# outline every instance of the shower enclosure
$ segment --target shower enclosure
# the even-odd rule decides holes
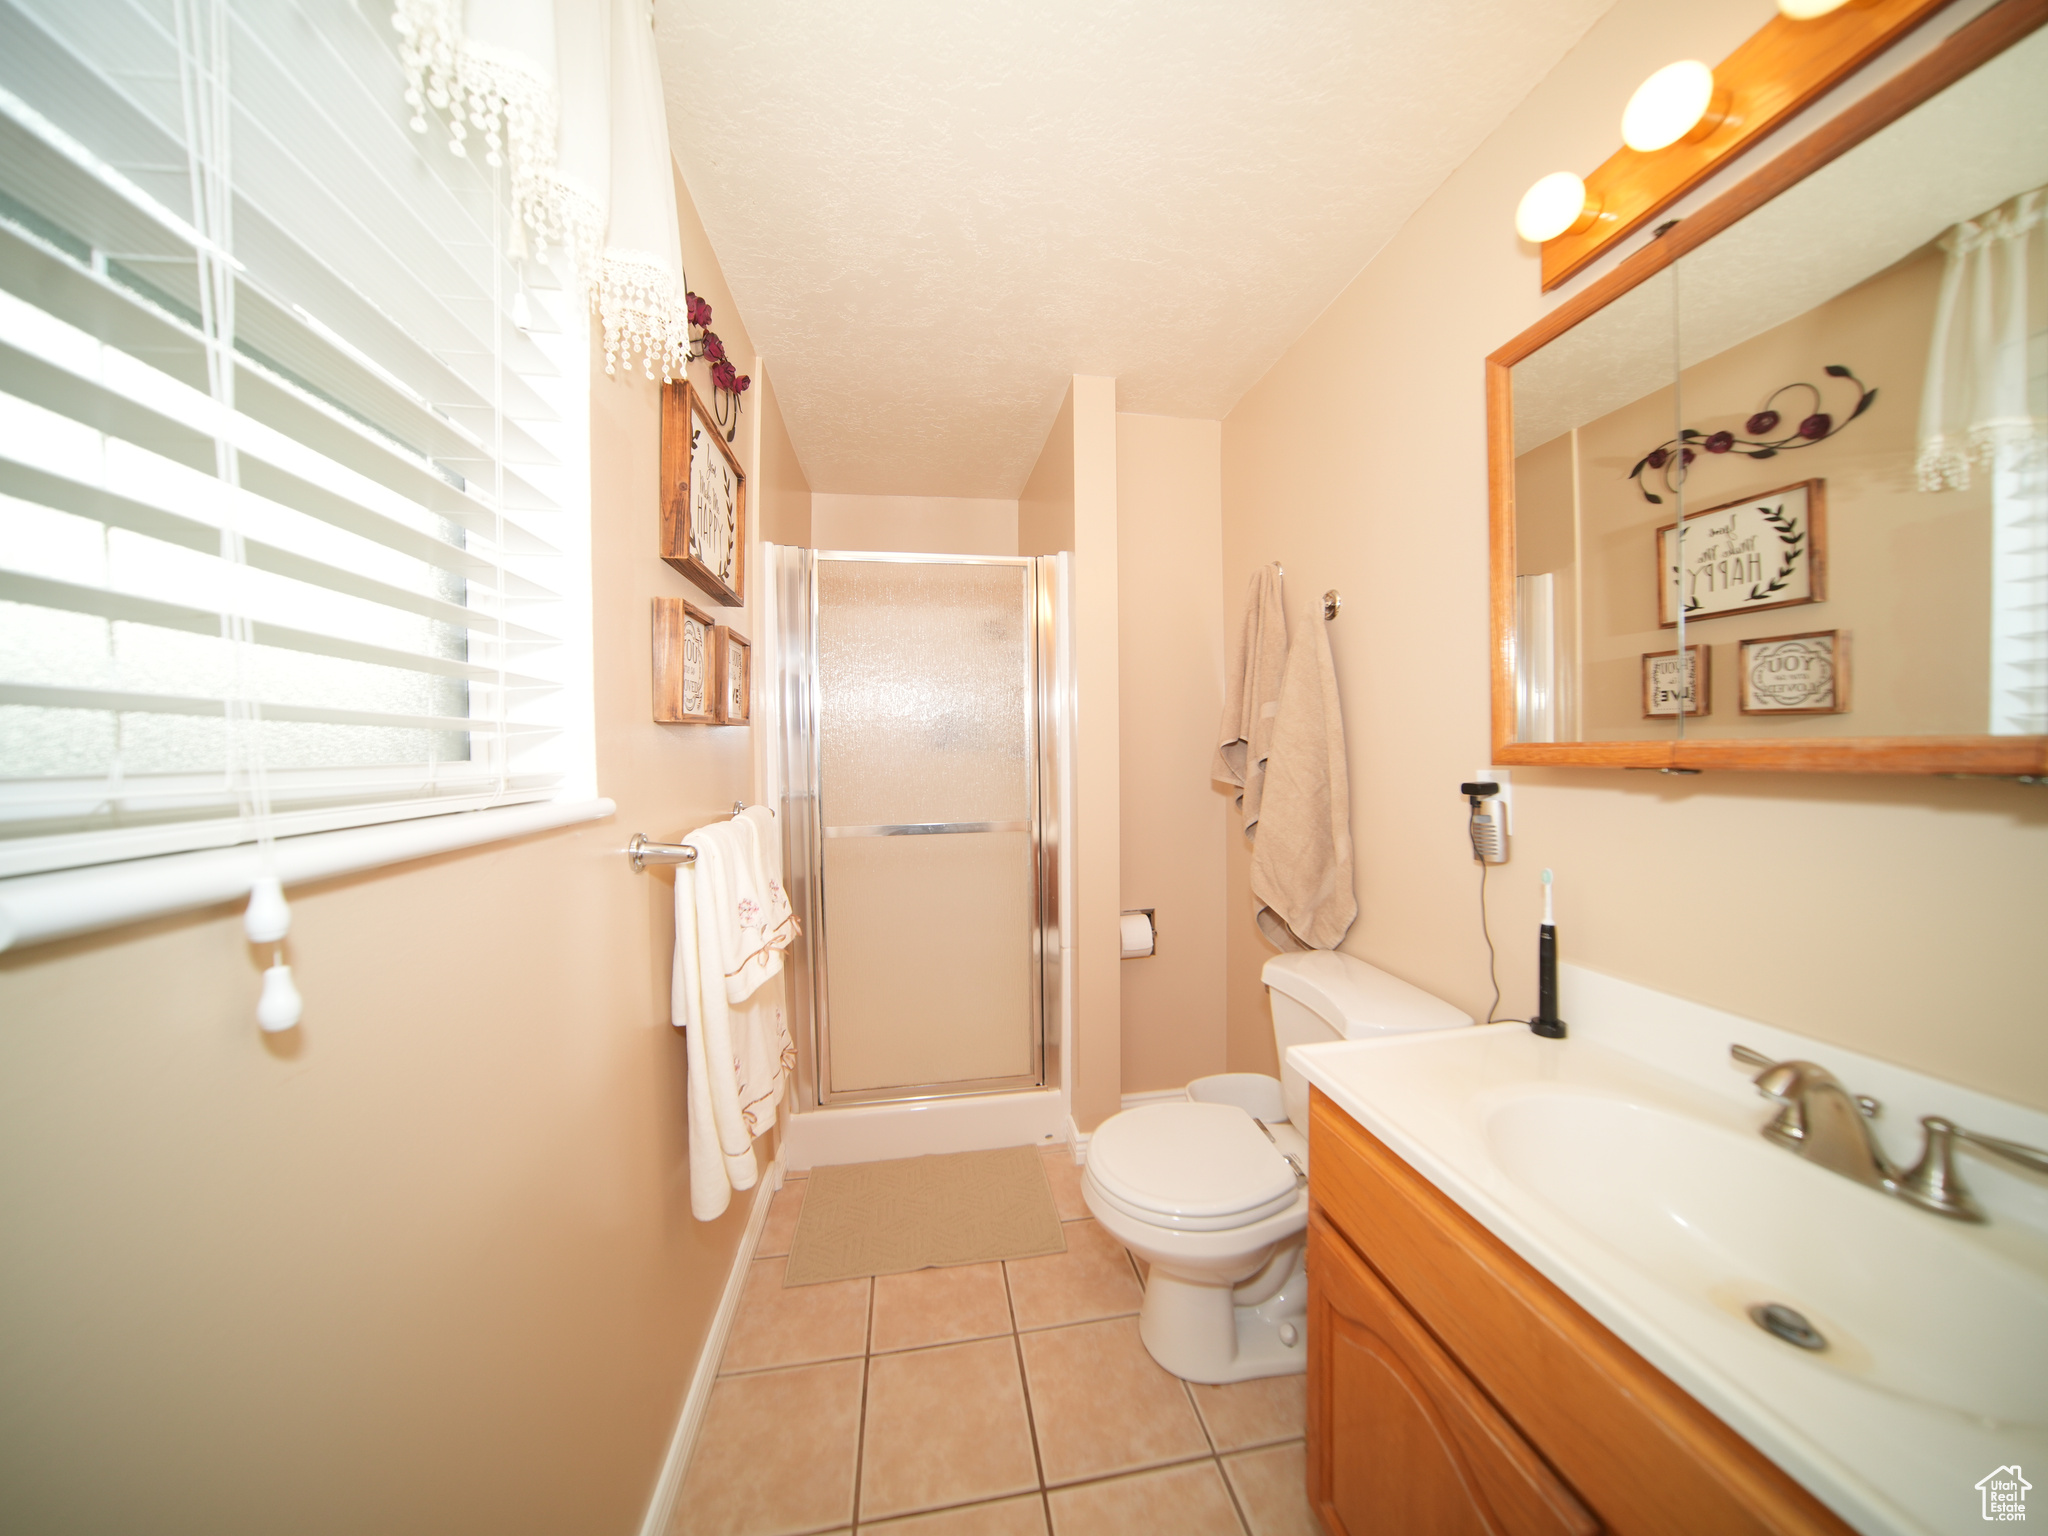
[[[799,1045],[800,1109],[1043,1090],[1056,1074],[1060,951],[1058,935],[1058,559],[828,552],[773,546],[779,782],[791,896],[805,927],[790,990]]]

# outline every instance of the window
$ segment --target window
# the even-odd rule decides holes
[[[502,167],[410,130],[404,73],[384,6],[335,0],[0,0],[0,877],[91,864],[592,792],[587,501],[587,356],[580,288],[522,252]]]

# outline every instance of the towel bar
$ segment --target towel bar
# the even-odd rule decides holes
[[[624,850],[636,870],[643,871],[653,865],[690,866],[696,862],[696,850],[686,845],[655,842],[636,832]],[[745,802],[736,800],[731,814],[736,816],[746,809]]]
[[[652,842],[642,834],[635,833],[625,850],[636,870],[643,871],[651,865],[672,865],[685,866],[695,864],[696,850],[685,845]]]

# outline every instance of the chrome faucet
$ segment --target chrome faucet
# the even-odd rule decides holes
[[[1729,1053],[1737,1064],[1764,1069],[1753,1079],[1760,1095],[1781,1108],[1760,1134],[1822,1167],[1936,1213],[1958,1220],[1984,1222],[1987,1217],[1962,1182],[1953,1160],[1958,1145],[1996,1156],[2048,1176],[2048,1152],[1968,1131],[1937,1115],[1921,1118],[1927,1141],[1919,1162],[1903,1173],[1889,1161],[1868,1124],[1882,1109],[1875,1099],[1851,1094],[1826,1068],[1805,1060],[1776,1061],[1738,1044]]]
[[[1927,1135],[1922,1159],[1901,1178],[1898,1194],[1914,1203],[1958,1219],[1981,1222],[1988,1218],[1964,1185],[1954,1166],[1954,1151],[1959,1145],[2004,1159],[2039,1174],[2048,1175],[2048,1153],[2006,1140],[1968,1131],[1940,1116],[1926,1116],[1920,1121]]]

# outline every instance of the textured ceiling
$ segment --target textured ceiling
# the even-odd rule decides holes
[[[664,0],[656,14],[673,147],[751,335],[765,356],[815,491],[1009,497],[1019,492],[1072,373],[1116,375],[1120,410],[1218,419],[1577,40],[1612,0],[1464,0],[1464,4],[1054,0],[1032,5],[908,0]]]

